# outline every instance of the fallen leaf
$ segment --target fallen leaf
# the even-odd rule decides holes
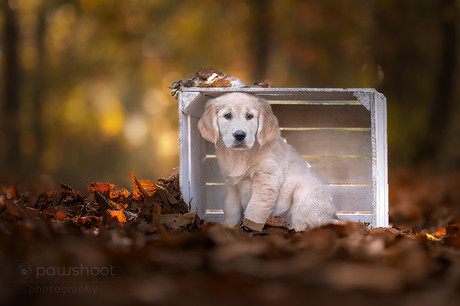
[[[430,240],[435,241],[441,241],[442,239],[443,238],[438,238],[430,234],[426,233],[426,237]]]
[[[446,232],[445,235],[451,235],[456,234],[460,232],[460,223],[455,223],[457,224],[450,224],[445,227],[444,228]]]
[[[123,210],[114,210],[108,209],[107,211],[109,215],[113,218],[116,218],[120,225],[123,227],[123,226],[127,221],[126,216]]]
[[[61,209],[58,209],[55,215],[57,221],[64,221],[64,220],[66,216],[65,212],[60,208]]]
[[[70,186],[66,185],[67,184],[60,183],[62,191],[67,195],[71,197],[71,198],[75,198],[76,195],[74,191]]]
[[[42,214],[48,215],[55,216],[57,211],[57,208],[53,206],[49,206],[51,207],[48,207],[42,211]]]
[[[185,214],[169,214],[161,215],[161,225],[165,227],[167,229],[172,232],[178,232],[191,229],[192,227],[196,221],[197,211],[193,211]]]
[[[389,293],[395,293],[401,291],[403,288],[404,280],[403,276],[399,270],[387,266],[366,264],[352,263],[336,263],[328,266],[324,272],[324,280],[329,283],[341,291],[360,290],[364,290],[372,292]]]
[[[196,74],[196,76],[202,79],[206,79],[206,80],[214,74],[215,74],[218,76],[223,76],[223,73],[213,68],[200,68]]]
[[[460,249],[460,234],[458,233],[457,233],[450,236],[444,238],[443,241],[446,246],[452,247],[458,249]]]
[[[275,87],[273,81],[269,80],[271,79],[267,79],[261,82],[256,82],[250,87],[254,87],[269,88],[273,88]]]
[[[263,229],[265,224],[257,223],[245,218],[242,223],[242,227],[247,230],[258,232],[262,232]]]
[[[131,195],[131,192],[130,192],[126,189],[119,190],[113,189],[111,190],[110,191],[110,197],[112,200],[119,201],[124,201],[128,199]]]
[[[266,221],[266,226],[275,227],[279,227],[290,228],[290,222],[288,219],[278,216],[269,216]]]
[[[197,87],[231,87],[231,82],[224,77],[224,78],[215,77],[211,82],[212,83],[206,83],[199,86]]]
[[[97,189],[94,191],[95,199],[95,200],[98,205],[98,210],[100,211],[104,211],[112,208],[112,207],[109,202],[103,195],[104,194],[100,193]]]
[[[233,77],[227,74],[225,75],[221,72],[215,69],[211,68],[200,68],[195,74],[191,75],[188,79],[184,80],[179,80],[173,83],[169,88],[172,89],[171,95],[177,98],[178,92],[184,88],[195,87],[234,87],[238,88],[247,87],[247,85],[241,80]]]
[[[96,190],[103,194],[104,194],[107,196],[109,196],[111,191],[116,188],[114,184],[104,183],[104,184],[97,182],[94,183],[91,183],[89,187],[88,188],[88,192],[92,193],[96,191]]]
[[[58,206],[61,204],[62,196],[60,192],[56,191],[52,191],[48,192],[44,192],[40,194],[34,206],[37,208],[44,209],[49,206]]]
[[[26,197],[20,197],[15,203],[12,199],[7,199],[5,203],[7,209],[10,214],[15,216],[19,218],[25,218],[30,219],[30,218],[24,211],[20,206],[23,202],[25,198]]]
[[[164,231],[162,226],[161,225],[160,217],[161,211],[161,205],[154,201],[154,199],[150,196],[137,179],[133,173],[129,173],[132,180],[139,194],[143,196],[148,205],[150,205],[152,209],[151,208],[152,221],[153,225],[156,229],[164,234],[165,234],[165,231]]]

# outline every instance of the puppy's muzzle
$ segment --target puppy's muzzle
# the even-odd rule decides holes
[[[237,131],[233,133],[233,136],[235,140],[239,141],[243,141],[246,137],[246,133],[243,131]]]

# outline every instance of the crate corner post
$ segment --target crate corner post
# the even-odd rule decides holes
[[[373,94],[373,111],[374,115],[373,126],[375,130],[375,155],[373,163],[375,163],[374,169],[375,185],[375,200],[377,207],[375,210],[374,220],[377,227],[389,227],[389,197],[388,174],[388,156],[387,133],[387,104],[385,96],[376,91]]]
[[[204,217],[206,206],[204,194],[205,194],[205,188],[206,174],[204,170],[205,153],[205,141],[201,136],[198,130],[198,123],[204,109],[205,100],[203,96],[200,92],[194,92],[180,91],[178,95],[179,128],[180,164],[179,175],[180,187],[184,201],[190,205],[190,211],[196,210],[201,218]]]
[[[387,106],[385,96],[374,89],[356,89],[353,94],[364,107],[370,112],[371,118],[372,161],[372,174],[373,196],[372,205],[373,209],[372,228],[385,227],[389,227],[389,210],[388,163],[387,128]]]

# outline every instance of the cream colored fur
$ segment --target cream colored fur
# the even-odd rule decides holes
[[[216,155],[225,180],[227,193],[224,210],[224,222],[230,225],[237,225],[243,217],[257,223],[265,223],[267,218],[271,215],[283,216],[289,219],[292,227],[297,231],[335,221],[335,209],[330,195],[324,187],[311,173],[306,163],[302,158],[280,135],[277,119],[274,115],[268,102],[263,99],[252,94],[244,93],[227,93],[209,101],[206,105],[204,114],[200,120],[198,127],[203,137],[216,145]],[[235,132],[246,134],[244,141],[236,139]]]

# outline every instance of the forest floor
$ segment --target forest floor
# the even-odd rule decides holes
[[[117,190],[115,185],[94,183],[89,186],[87,196],[62,183],[59,191],[33,190],[32,185],[0,185],[0,300],[2,305],[26,304],[147,305],[316,305],[457,305],[460,298],[460,173],[436,174],[428,169],[421,169],[414,173],[403,170],[393,171],[390,176],[390,228],[368,229],[364,224],[351,222],[338,225],[331,225],[296,233],[274,221],[260,233],[217,224],[204,224],[180,198],[177,177],[173,174],[156,182],[140,181],[131,173],[134,190]]]

